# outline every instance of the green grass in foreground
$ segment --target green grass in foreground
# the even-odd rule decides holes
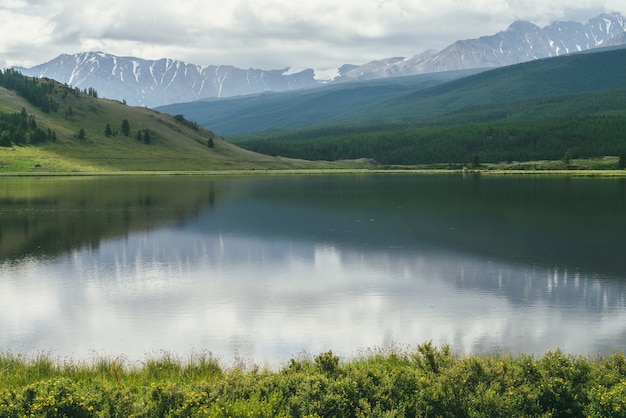
[[[567,355],[559,351],[547,353],[541,357],[500,353],[485,355],[456,356],[447,346],[439,348],[427,342],[413,351],[373,350],[355,359],[343,361],[328,351],[313,358],[292,359],[278,371],[243,365],[224,368],[209,354],[182,359],[167,355],[148,359],[139,366],[129,367],[123,359],[98,359],[88,363],[57,361],[45,356],[29,359],[9,354],[0,355],[0,417],[206,417],[395,417],[400,416],[447,417],[492,416],[589,417],[626,416],[626,360],[624,353],[592,358]]]

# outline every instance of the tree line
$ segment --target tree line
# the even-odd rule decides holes
[[[50,140],[56,142],[56,132],[49,129],[45,130],[37,126],[34,116],[28,114],[24,107],[20,112],[8,113],[0,112],[0,146],[5,147],[9,147],[14,144],[18,145],[35,144]]]
[[[277,134],[262,140],[238,142],[238,145],[250,150],[270,155],[315,160],[331,160],[369,158],[383,164],[471,163],[477,158],[483,162],[501,162],[543,160],[560,160],[567,151],[574,158],[584,158],[611,155],[623,155],[626,150],[626,112],[583,116],[575,118],[569,117],[526,120],[503,120],[494,122],[470,123],[453,126],[438,126],[410,127],[391,129],[387,127],[352,128],[346,127],[324,128],[324,135],[312,135],[310,131],[292,132],[281,135]]]
[[[42,81],[38,79],[24,76],[18,71],[11,69],[6,69],[0,72],[0,86],[16,92],[32,104],[46,113],[58,110],[58,104],[50,95],[54,89],[54,84],[50,81]]]

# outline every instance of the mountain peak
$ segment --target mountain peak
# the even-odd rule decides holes
[[[508,32],[527,32],[541,30],[541,28],[533,23],[529,21],[525,20],[516,20],[505,30]]]
[[[469,69],[492,68],[515,64],[532,60],[588,50],[602,46],[620,44],[621,35],[626,32],[626,19],[618,13],[604,13],[592,19],[586,24],[578,22],[555,22],[543,28],[527,20],[516,20],[505,30],[492,35],[484,36],[476,39],[458,40],[437,53],[431,54],[419,54],[408,60],[389,65],[382,60],[370,62],[343,75],[342,79],[363,79],[380,78],[381,74],[388,76],[397,76]],[[375,67],[376,62],[385,63]]]
[[[146,60],[134,57],[119,57],[100,51],[93,51],[67,55],[62,55],[47,63],[27,69],[17,67],[23,74],[38,77],[46,77],[81,88],[93,87],[104,97],[120,100],[126,100],[128,104],[152,107],[207,98],[220,98],[261,93],[267,91],[279,92],[316,87],[322,84],[316,80],[313,70],[292,71],[287,68],[275,70],[241,69],[227,65],[199,66],[167,58],[156,60]],[[440,51],[429,50],[409,58],[399,57],[382,58],[357,66],[345,65],[338,69],[338,76],[332,81],[366,80],[437,72],[484,68],[492,68],[592,49],[597,47],[623,44],[623,35],[626,31],[626,20],[620,13],[605,13],[591,19],[585,24],[578,22],[557,22],[542,28],[527,20],[516,20],[503,31],[475,39],[459,40]]]
[[[125,101],[129,104],[150,107],[180,102],[254,94],[269,91],[279,92],[314,87],[318,85],[313,70],[308,69],[293,73],[286,68],[275,70],[242,69],[227,65],[209,66],[204,67],[166,58],[155,60],[146,60],[134,57],[120,57],[100,51],[89,51],[70,55],[64,54],[46,63],[30,68],[16,68],[25,75],[37,77],[47,77],[80,88],[94,87],[102,97]]]

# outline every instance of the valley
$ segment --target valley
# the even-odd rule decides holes
[[[275,2],[215,2],[201,17],[194,2],[129,2],[113,1],[103,10],[90,2],[16,2],[0,7],[8,36],[0,41],[0,57],[11,64],[58,49],[92,51],[64,54],[37,66],[0,69],[0,417],[29,416],[229,416],[360,417],[381,416],[624,416],[626,405],[626,259],[624,255],[626,189],[626,18],[603,4],[603,13],[585,22],[555,21],[542,27],[522,19],[495,33],[507,11],[483,2],[455,2],[448,6],[425,2]],[[457,34],[486,25],[493,34],[457,41],[440,49],[341,65],[334,76],[322,80],[311,67],[289,68],[283,60],[350,60],[358,52],[396,54],[395,44],[418,50],[444,32]],[[171,58],[146,59],[103,52],[112,46],[125,54],[175,54],[196,59],[240,58],[277,66],[270,70],[222,65],[198,65]],[[517,18],[547,13],[545,20],[590,12],[575,5],[501,3]]]
[[[21,113],[34,124],[31,131],[14,137],[8,127],[0,149],[0,172],[118,172],[243,170],[328,169],[487,169],[524,170],[623,169],[626,162],[626,81],[623,75],[626,59],[624,18],[617,13],[599,15],[585,23],[557,22],[542,28],[529,22],[517,21],[501,32],[479,38],[458,41],[441,51],[340,67],[338,78],[316,81],[312,70],[243,70],[230,66],[198,66],[170,59],[148,60],[96,52],[67,55],[21,72],[35,76],[34,85],[50,86],[45,109],[10,89],[1,91],[0,108],[11,114]],[[119,133],[122,121],[130,122],[132,132]]]

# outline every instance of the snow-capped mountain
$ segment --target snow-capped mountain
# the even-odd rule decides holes
[[[557,22],[543,28],[527,21],[516,21],[505,30],[494,35],[467,40],[460,40],[440,51],[430,50],[409,58],[397,57],[368,63],[344,72],[336,79],[337,81],[362,80],[445,71],[478,68],[500,67],[538,59],[552,57],[570,53],[588,50],[593,48],[626,44],[626,20],[621,14],[603,14],[584,24],[577,22]]]
[[[288,69],[271,70],[243,69],[225,65],[200,66],[170,59],[148,60],[132,57],[121,57],[99,52],[86,52],[72,55],[62,55],[46,63],[30,68],[15,68],[25,75],[51,78],[81,89],[93,87],[101,97],[124,100],[129,104],[153,107],[208,98],[219,98],[273,91],[279,92],[315,87],[324,84],[315,79],[314,71],[310,69],[290,74]],[[455,42],[441,51],[429,50],[409,58],[396,57],[377,60],[361,65],[344,65],[338,69],[339,76],[330,82],[363,80],[446,71],[498,67],[600,47],[626,45],[626,20],[621,14],[601,14],[584,24],[577,22],[557,22],[543,28],[527,21],[516,21],[505,30],[494,35]]]
[[[292,74],[288,74],[288,69],[276,70],[242,69],[231,66],[200,66],[170,59],[148,60],[132,57],[121,57],[99,52],[86,52],[72,55],[64,54],[46,63],[30,68],[15,68],[25,75],[50,78],[82,89],[92,87],[103,97],[125,101],[129,104],[149,107],[208,98],[216,98],[250,94],[268,91],[286,91],[317,86],[313,70],[305,70]]]

